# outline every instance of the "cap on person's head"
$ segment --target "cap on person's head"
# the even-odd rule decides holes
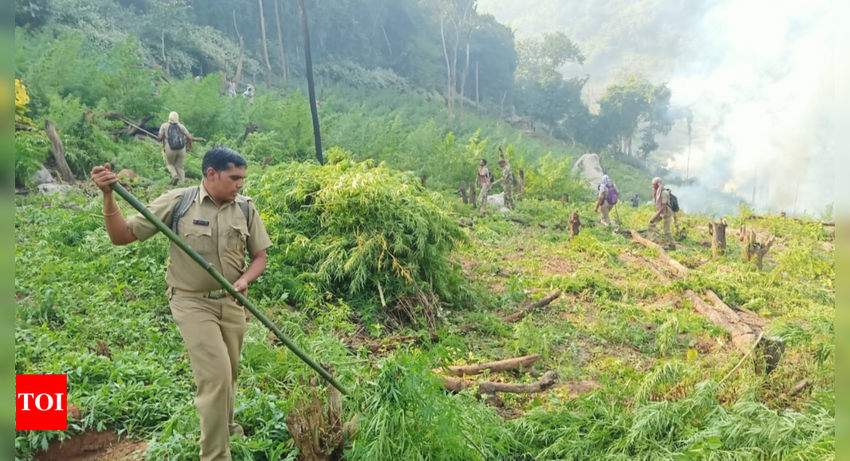
[[[179,116],[177,112],[173,111],[169,113],[168,119],[169,123],[178,123],[179,121]]]

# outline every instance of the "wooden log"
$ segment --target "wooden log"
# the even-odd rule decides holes
[[[675,270],[678,275],[685,278],[689,273],[689,270],[679,262],[669,257],[669,255],[660,246],[655,243],[640,236],[637,231],[631,229],[631,235],[634,240],[639,243],[658,252],[658,258]]]
[[[458,191],[460,193],[462,200],[464,204],[468,204],[467,187],[466,183],[465,181],[461,181]]]
[[[523,371],[531,366],[540,360],[540,356],[536,354],[474,365],[456,366],[451,366],[441,370],[449,372],[452,375],[460,377],[478,375],[485,371],[498,372],[518,370]]]
[[[542,308],[547,306],[556,299],[561,296],[562,292],[560,289],[552,292],[543,298],[513,313],[503,317],[500,319],[502,322],[509,323],[515,322],[520,320],[533,310]]]
[[[835,221],[824,221],[820,223],[824,226],[831,227],[835,227]]]
[[[478,382],[461,378],[449,377],[443,377],[444,381],[444,387],[448,390],[454,392],[459,392],[463,390],[477,385],[479,393],[494,396],[499,392],[523,394],[542,392],[554,386],[557,382],[558,377],[556,372],[550,370],[546,372],[540,380],[534,383],[524,384],[518,384],[494,382]]]
[[[732,344],[743,353],[749,353],[751,348],[757,337],[755,331],[748,325],[730,308],[723,303],[722,305],[710,305],[704,301],[701,297],[691,290],[687,290],[686,295],[690,298],[693,308],[700,314],[716,325],[730,332]]]
[[[524,226],[528,226],[528,222],[521,219],[513,216],[509,216],[508,219],[513,222],[520,224]]]
[[[716,258],[726,253],[727,246],[726,239],[726,233],[727,223],[724,219],[720,221],[709,223],[709,231],[712,237],[712,256]]]
[[[577,211],[573,211],[570,215],[569,219],[570,233],[571,238],[577,236],[579,233],[581,224],[579,215]]]
[[[45,132],[51,144],[51,152],[59,170],[60,175],[65,182],[69,184],[75,184],[75,179],[64,155],[64,148],[56,130],[54,123],[47,119],[45,121]]]
[[[811,386],[811,382],[807,379],[804,379],[796,384],[789,393],[789,397],[794,397],[798,395]]]

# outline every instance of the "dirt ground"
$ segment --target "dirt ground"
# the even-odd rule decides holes
[[[133,441],[122,437],[111,431],[102,432],[87,432],[71,438],[63,443],[56,441],[51,442],[47,450],[36,457],[36,461],[98,461],[139,460],[143,459],[142,455],[147,448],[147,443]]]

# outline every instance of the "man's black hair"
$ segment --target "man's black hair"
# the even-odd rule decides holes
[[[487,160],[485,159],[481,159],[481,160],[484,164],[486,167],[487,163]]]
[[[202,162],[202,176],[206,177],[206,171],[211,168],[218,172],[226,171],[232,167],[247,167],[247,162],[241,155],[234,150],[228,147],[219,145],[213,147],[205,153]]]

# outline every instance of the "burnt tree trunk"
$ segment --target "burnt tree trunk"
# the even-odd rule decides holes
[[[75,184],[75,179],[64,155],[64,148],[56,130],[54,123],[49,120],[45,120],[45,132],[51,144],[51,151],[60,173],[60,175],[65,182],[69,184]]]
[[[725,220],[721,220],[721,221],[709,223],[709,231],[712,237],[712,254],[714,258],[716,258],[726,253],[727,246],[726,239],[726,232],[727,224]]]
[[[265,24],[263,5],[263,0],[258,0],[260,16],[260,21],[263,47],[265,64],[266,68],[266,75],[267,85],[270,90],[271,88],[271,67],[268,54]]]
[[[581,224],[579,215],[577,211],[575,211],[570,214],[569,222],[570,230],[570,234],[571,238],[577,236],[579,233]]]
[[[462,200],[464,204],[468,204],[467,187],[466,183],[465,181],[461,181],[459,189],[459,192],[462,198]]]
[[[304,39],[304,50],[308,83],[308,88],[313,126],[317,160],[322,165],[324,164],[318,113],[318,108],[316,104],[316,99],[310,42],[307,13],[304,4],[304,0],[298,0],[299,9],[301,14]]]
[[[273,0],[275,11],[275,15],[279,44],[279,48],[282,70],[282,75],[285,82],[287,79],[287,68],[282,37],[281,25],[280,20],[279,13],[278,0]]]

